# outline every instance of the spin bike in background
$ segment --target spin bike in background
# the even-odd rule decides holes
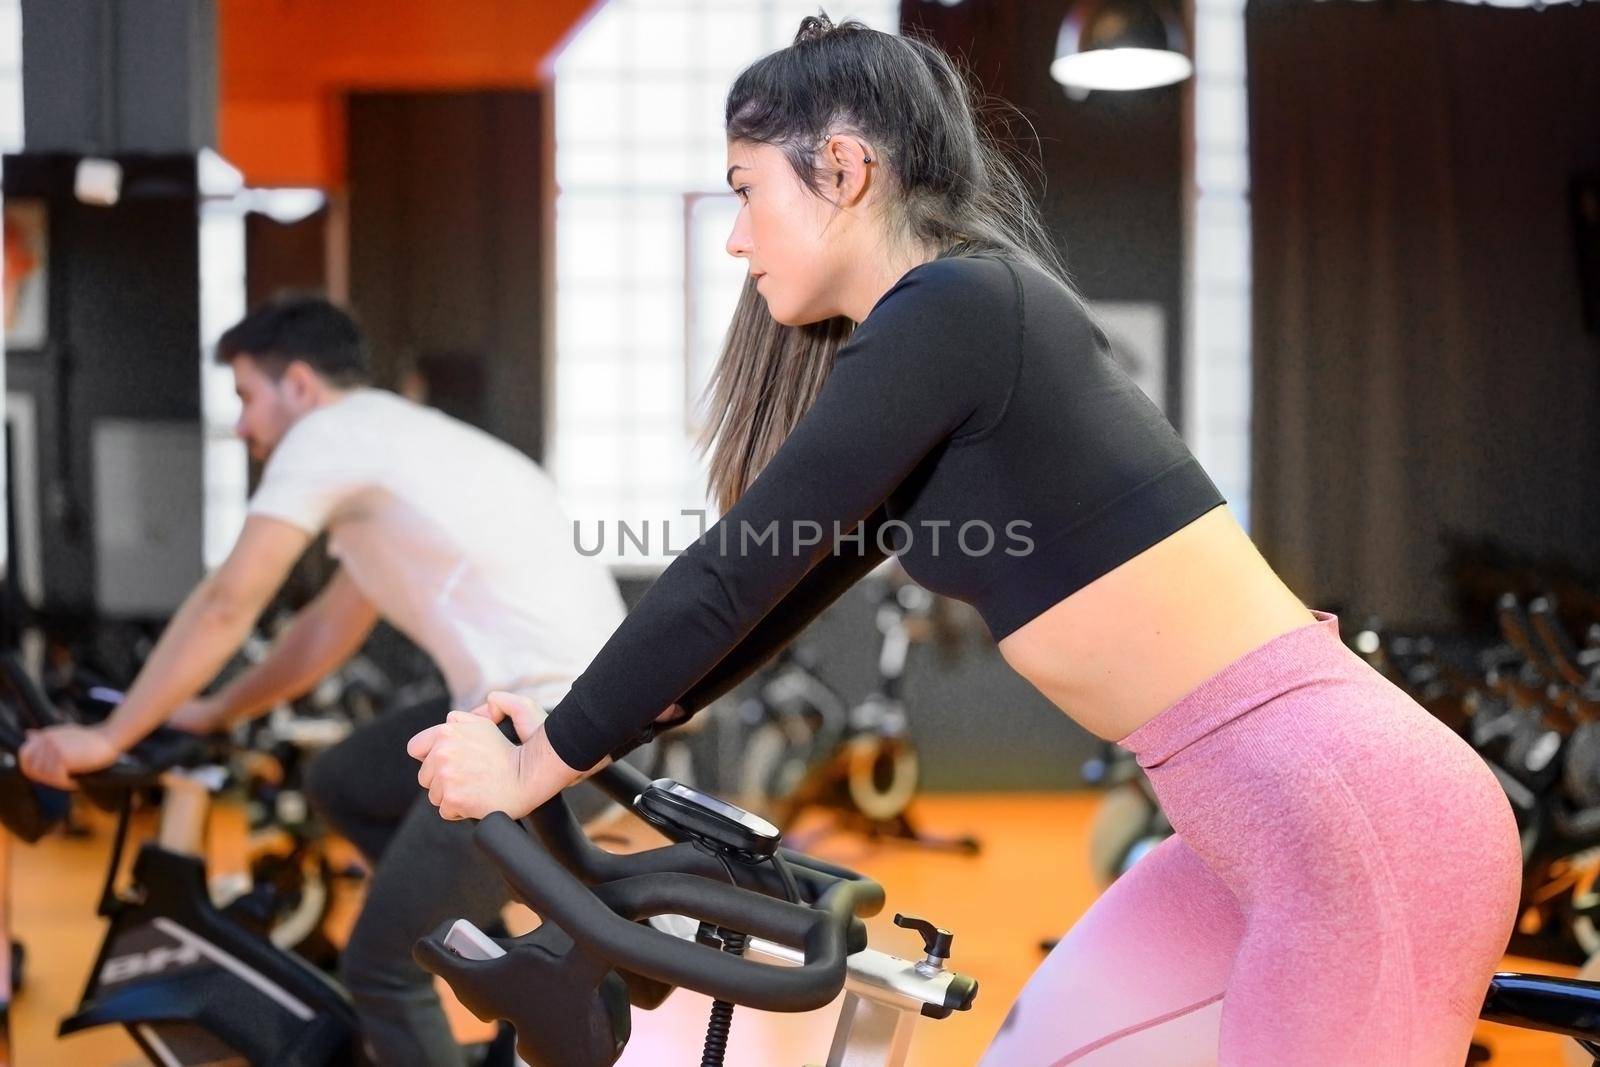
[[[62,1036],[104,1026],[122,1026],[152,1063],[170,1067],[238,1062],[306,1067],[358,1063],[357,1021],[344,992],[299,956],[276,947],[250,918],[213,902],[202,855],[211,795],[223,779],[215,754],[204,739],[166,728],[156,730],[107,769],[77,778],[89,801],[120,812],[99,909],[108,926],[76,1012],[59,1024]],[[65,722],[12,655],[0,656],[0,746],[8,757],[0,762],[0,801],[7,826],[47,830],[50,818],[16,767],[15,756],[25,731]],[[136,798],[159,786],[164,793],[158,838],[141,846],[125,884],[118,884]]]
[[[1500,632],[1517,659],[1487,671],[1481,687],[1473,693],[1471,727],[1480,751],[1501,780],[1518,821],[1524,852],[1523,904],[1512,943],[1512,951],[1579,965],[1600,951],[1600,901],[1593,889],[1600,872],[1600,685],[1582,673],[1548,603],[1534,602],[1526,614],[1515,597],[1508,594],[1496,606]]]
[[[380,715],[388,707],[413,705],[444,694],[443,683],[424,654],[413,649],[414,655],[390,672],[363,651],[348,659],[309,692],[233,729],[234,765],[244,789],[249,826],[248,875],[241,885],[221,887],[230,895],[239,895],[234,906],[240,913],[249,908],[256,922],[266,927],[274,944],[295,952],[330,974],[336,970],[338,951],[330,926],[335,887],[360,881],[366,872],[357,864],[336,863],[329,849],[329,834],[306,797],[306,776],[313,759]],[[259,631],[244,646],[241,657],[252,664],[268,653],[270,641]]]
[[[390,676],[364,655],[358,653],[302,697],[234,729],[229,768],[243,789],[248,821],[247,871],[213,881],[212,896],[230,898],[233,917],[267,931],[274,945],[297,952],[330,973],[337,964],[337,950],[329,928],[334,885],[362,877],[359,868],[333,865],[327,850],[328,836],[304,796],[304,774],[311,760],[372,718],[393,698],[397,688]],[[44,699],[69,720],[97,723],[113,712],[154,646],[156,628],[124,623],[80,627],[81,632],[40,630],[45,639]],[[265,626],[248,637],[232,667],[258,662],[271,647]]]
[[[1569,1035],[1562,1052],[1569,1067],[1588,1067],[1595,1062],[1594,1025],[1600,1018],[1600,997],[1591,981],[1600,977],[1600,898],[1594,891],[1600,875],[1600,631],[1592,626],[1582,647],[1571,639],[1548,598],[1536,598],[1525,609],[1514,594],[1505,594],[1495,604],[1500,643],[1472,653],[1477,676],[1446,659],[1430,638],[1387,634],[1374,622],[1356,635],[1355,649],[1467,739],[1494,771],[1506,792],[1521,831],[1525,865],[1523,898],[1510,949],[1521,954],[1582,966],[1577,982],[1524,975],[1497,975],[1486,1000],[1483,1018]],[[1489,1059],[1488,1049],[1475,1045],[1473,1063]]]
[[[935,596],[908,580],[881,578],[875,619],[879,635],[876,686],[861,702],[850,706],[817,672],[816,657],[803,643],[791,643],[760,673],[754,694],[739,707],[740,718],[746,729],[738,791],[743,804],[764,814],[786,832],[806,809],[816,807],[832,812],[842,828],[859,831],[873,840],[894,840],[976,855],[981,845],[973,836],[942,838],[924,834],[913,824],[908,810],[920,785],[920,760],[910,732],[904,696],[904,672],[911,647],[938,637]]]
[[[1175,831],[1163,813],[1153,789],[1132,753],[1110,741],[1102,741],[1095,756],[1084,762],[1081,773],[1085,783],[1103,790],[1106,794],[1097,808],[1090,827],[1089,858],[1096,884],[1103,890]]]

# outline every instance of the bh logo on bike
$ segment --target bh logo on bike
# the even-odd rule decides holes
[[[100,972],[102,984],[112,984],[162,973],[168,970],[190,966],[201,961],[201,954],[196,946],[173,943],[116,956],[107,960]]]

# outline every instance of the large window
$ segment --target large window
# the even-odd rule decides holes
[[[661,523],[674,519],[671,546],[680,550],[694,535],[680,510],[705,507],[703,470],[693,446],[696,413],[691,404],[703,388],[745,273],[744,264],[722,250],[737,206],[724,184],[726,153],[722,124],[725,95],[737,73],[751,61],[790,42],[802,16],[816,13],[816,3],[791,0],[610,0],[580,28],[555,65],[556,263],[555,416],[549,450],[551,470],[587,547],[603,543],[602,559],[619,567],[665,563]],[[898,5],[890,0],[854,4],[849,14],[879,29],[896,30]],[[652,532],[647,554],[630,543],[618,559],[617,522]]]
[[[21,11],[20,0],[0,0],[0,151],[11,153],[20,151],[23,143],[22,73],[21,68]]]
[[[1185,426],[1191,447],[1226,497],[1235,515],[1249,528],[1251,363],[1250,336],[1250,221],[1244,39],[1244,0],[1195,0],[1195,165],[1194,237],[1189,309]]]
[[[233,430],[241,412],[231,370],[214,362],[215,342],[245,314],[245,233],[243,212],[231,198],[208,198],[202,201],[199,222],[200,281],[201,415],[204,436],[203,559],[208,570],[221,564],[235,543],[245,520],[248,470],[246,447]]]

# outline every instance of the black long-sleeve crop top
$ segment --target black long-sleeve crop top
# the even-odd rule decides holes
[[[656,717],[676,702],[692,714],[751,673],[855,581],[893,552],[920,585],[974,605],[997,641],[1072,593],[1225,501],[1160,411],[1119,367],[1079,299],[1053,276],[1013,257],[985,254],[934,259],[912,268],[880,298],[841,349],[812,407],[732,508],[671,562],[551,712],[545,728],[554,752],[570,767],[584,770],[654,734]]]

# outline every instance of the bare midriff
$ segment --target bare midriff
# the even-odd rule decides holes
[[[1074,720],[1101,738],[1119,741],[1247,653],[1288,632],[1315,622],[1309,610],[1273,571],[1225,505],[1216,508],[1061,601],[1005,637],[998,646],[1007,663]]]

